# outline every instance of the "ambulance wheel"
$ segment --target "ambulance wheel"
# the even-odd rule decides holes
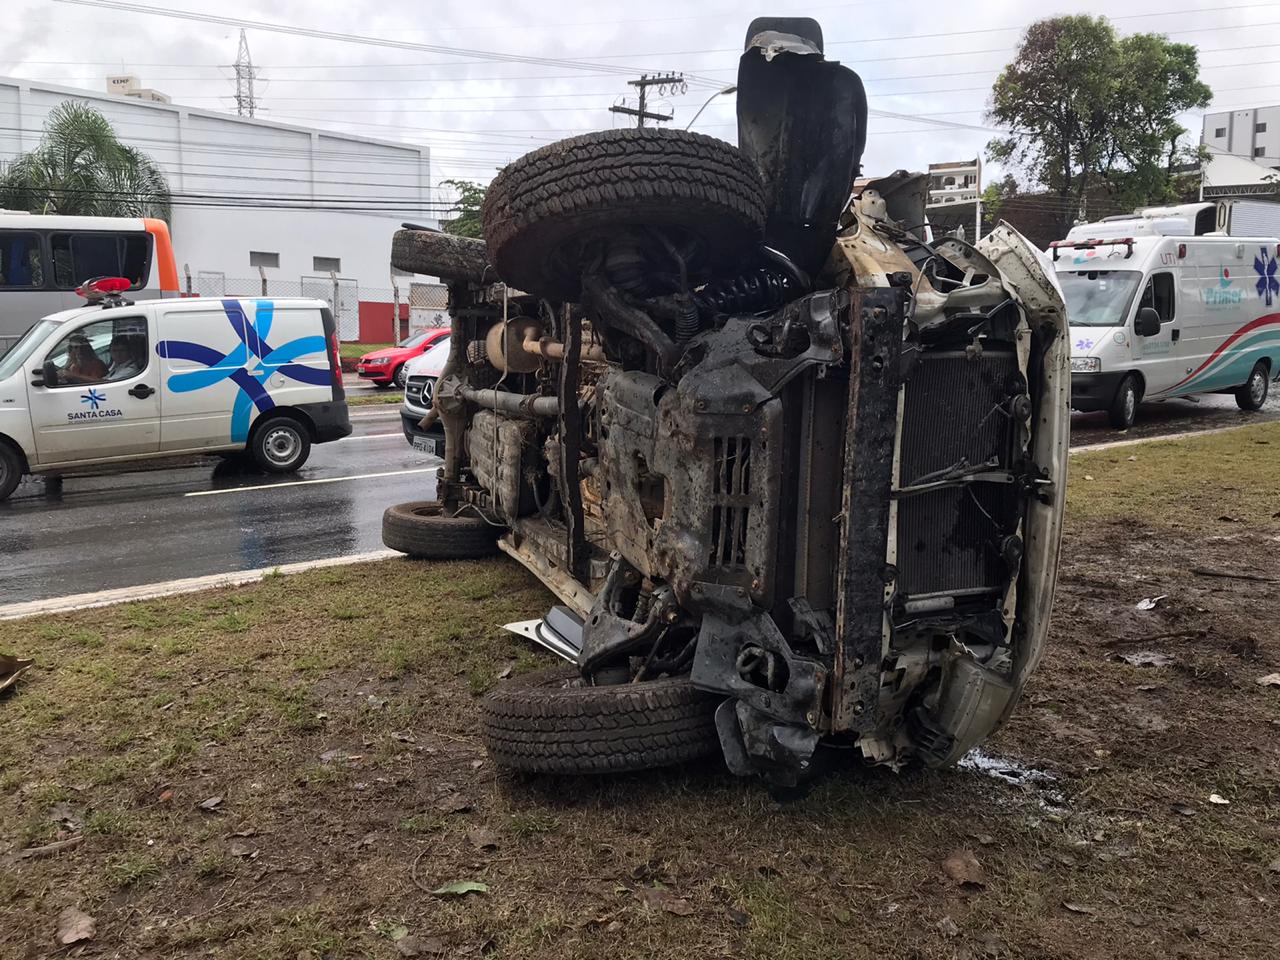
[[[21,457],[13,449],[5,443],[0,443],[0,501],[7,499],[17,487],[23,475],[23,465]]]
[[[295,419],[281,416],[265,420],[256,428],[250,442],[249,451],[255,462],[263,470],[270,473],[290,473],[302,467],[308,458],[311,446],[311,440],[305,427]]]
[[[1235,391],[1235,397],[1238,407],[1243,410],[1250,411],[1260,410],[1265,403],[1269,392],[1269,372],[1265,362],[1259,361],[1254,366],[1247,381]]]
[[[1136,378],[1132,375],[1126,375],[1121,382],[1109,411],[1110,424],[1117,429],[1126,430],[1133,426],[1136,419],[1137,408],[1140,398],[1140,389]]]

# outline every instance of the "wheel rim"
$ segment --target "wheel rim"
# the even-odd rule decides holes
[[[1251,401],[1257,405],[1261,405],[1265,397],[1266,389],[1266,381],[1264,376],[1261,371],[1255,371],[1250,380],[1249,387],[1249,393]]]
[[[404,366],[397,369],[393,377],[393,381],[397,387],[404,389],[406,379]]]
[[[1135,390],[1131,386],[1125,391],[1124,406],[1124,418],[1126,423],[1132,423],[1136,416],[1136,408],[1137,402]]]
[[[0,490],[3,490],[10,481],[10,465],[6,457],[0,457]]]
[[[263,441],[263,450],[266,457],[270,462],[276,465],[287,465],[297,458],[301,445],[301,438],[295,430],[287,427],[276,427],[269,431]]]

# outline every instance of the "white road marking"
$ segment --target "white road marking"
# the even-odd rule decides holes
[[[1162,441],[1173,441],[1234,431],[1256,426],[1260,423],[1271,422],[1264,420],[1257,423],[1250,423],[1195,431],[1158,435],[1086,445],[1070,448],[1070,454],[1100,451],[1147,443]]]
[[[298,481],[293,481],[214,490],[194,491],[183,494],[184,497],[194,497],[233,494],[263,490],[269,490],[306,485],[314,485],[383,477],[434,472],[439,467],[430,467],[410,469]]]
[[[354,435],[343,438],[339,442],[354,441],[393,437],[403,437],[403,432],[387,432],[374,434],[354,436]]]
[[[368,419],[390,419],[392,414],[398,417],[400,409],[399,405],[387,410],[365,412],[349,413],[349,419],[353,420]]]
[[[8,620],[40,615],[61,613],[134,601],[147,600],[217,588],[241,585],[259,581],[270,575],[293,574],[313,569],[379,561],[401,556],[397,551],[385,550],[300,562],[252,570],[210,575],[19,603],[0,605],[0,620]]]

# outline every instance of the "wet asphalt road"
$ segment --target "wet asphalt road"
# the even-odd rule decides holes
[[[296,476],[276,478],[212,459],[202,459],[192,465],[95,477],[67,477],[59,487],[38,479],[26,481],[8,503],[0,504],[0,604],[19,602],[380,550],[380,516],[387,505],[415,499],[430,499],[434,492],[436,459],[412,450],[401,435],[398,406],[353,408],[354,435],[349,439],[315,447],[308,465]],[[1111,429],[1104,414],[1072,415],[1072,446],[1218,428],[1280,418],[1279,390],[1259,414],[1243,414],[1229,397],[1201,397],[1199,403],[1178,400],[1142,405],[1137,426],[1125,434]],[[349,479],[367,474],[390,475]]]
[[[59,484],[29,478],[0,509],[0,604],[62,596],[381,550],[381,514],[388,505],[433,496],[438,459],[412,450],[403,436],[397,406],[352,408],[353,436],[313,448],[309,462],[296,475],[276,477],[212,458],[199,458],[182,466],[92,477],[67,477]]]

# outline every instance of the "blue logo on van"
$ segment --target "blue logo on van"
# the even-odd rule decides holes
[[[274,303],[267,300],[256,301],[255,319],[247,319],[239,300],[222,300],[223,311],[241,343],[225,354],[204,345],[186,341],[169,340],[158,343],[156,349],[160,357],[188,360],[205,365],[206,369],[178,372],[169,376],[168,387],[175,392],[190,392],[208,388],[228,380],[240,387],[232,406],[231,439],[234,443],[247,441],[253,407],[265,413],[276,406],[264,384],[271,375],[279,374],[301,383],[320,386],[330,386],[331,376],[328,368],[319,369],[294,362],[300,357],[315,353],[327,354],[327,343],[322,335],[300,337],[274,348],[267,342],[273,319]]]
[[[1256,287],[1259,296],[1265,298],[1265,304],[1270,307],[1273,303],[1273,296],[1280,293],[1280,279],[1277,279],[1277,261],[1266,246],[1260,248],[1260,257],[1255,257],[1254,264],[1255,271],[1259,276]]]
[[[88,404],[91,410],[98,410],[100,405],[106,400],[105,394],[91,387],[86,394],[82,394],[80,398],[82,404]]]

